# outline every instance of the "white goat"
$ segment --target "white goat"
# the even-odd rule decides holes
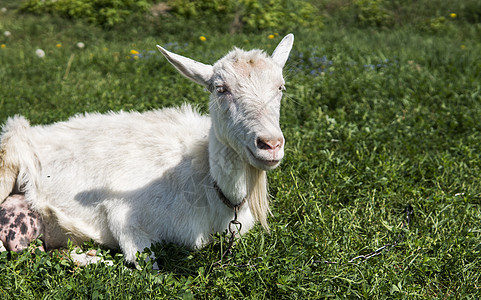
[[[279,112],[284,84],[282,70],[293,44],[294,35],[288,34],[279,44],[271,57],[259,50],[245,51],[235,48],[212,66],[172,53],[159,46],[160,52],[186,77],[206,87],[210,92],[210,117],[201,115],[188,105],[177,108],[167,108],[143,113],[129,112],[78,115],[66,121],[42,126],[30,126],[28,121],[20,116],[9,118],[3,128],[0,149],[0,203],[13,191],[22,192],[32,209],[40,213],[46,226],[45,243],[49,249],[65,246],[68,238],[77,244],[90,239],[107,246],[121,249],[127,261],[135,263],[136,253],[156,242],[172,242],[194,248],[201,247],[210,241],[212,233],[225,231],[234,215],[233,206],[238,205],[238,220],[242,225],[241,233],[250,229],[257,219],[267,229],[268,201],[266,175],[265,171],[277,167],[284,154],[284,138],[279,125]]]

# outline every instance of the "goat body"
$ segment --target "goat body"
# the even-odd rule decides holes
[[[204,116],[188,105],[145,112],[122,112],[103,114],[92,113],[74,116],[67,121],[46,125],[30,126],[28,121],[20,116],[9,118],[3,128],[0,147],[0,202],[16,190],[23,194],[30,208],[41,215],[45,228],[44,240],[49,249],[66,246],[68,238],[77,244],[91,239],[109,247],[121,249],[127,261],[135,262],[136,253],[156,242],[171,242],[194,248],[201,247],[210,241],[212,233],[225,231],[234,214],[233,210],[220,200],[219,190],[234,205],[246,202],[239,208],[238,219],[242,224],[242,232],[249,230],[257,219],[267,228],[266,217],[268,210],[265,171],[277,167],[283,156],[284,138],[279,126],[279,112],[283,86],[282,70],[293,43],[293,35],[288,35],[280,43],[271,57],[259,50],[246,51],[235,49],[212,66],[203,64],[158,47],[167,59],[186,77],[205,86],[210,92],[210,116]]]

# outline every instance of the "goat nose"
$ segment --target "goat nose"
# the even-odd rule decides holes
[[[281,147],[283,143],[283,139],[281,138],[277,138],[271,139],[267,138],[263,138],[259,137],[261,138],[257,138],[257,148],[263,150],[277,151]]]

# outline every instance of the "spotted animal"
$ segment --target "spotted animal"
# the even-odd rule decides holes
[[[0,240],[6,249],[12,251],[19,252],[27,248],[31,242],[43,234],[44,228],[41,215],[30,208],[23,195],[19,194],[12,194],[0,205]],[[44,250],[44,246],[39,246],[40,250]]]

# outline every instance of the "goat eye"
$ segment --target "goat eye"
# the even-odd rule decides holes
[[[216,86],[215,88],[217,93],[222,94],[226,92],[228,90],[224,87],[226,86],[219,85],[221,86]]]

